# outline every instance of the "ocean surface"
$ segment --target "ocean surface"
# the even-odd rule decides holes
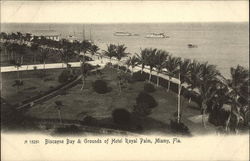
[[[152,47],[165,50],[174,56],[178,56],[185,58],[195,59],[203,62],[207,61],[211,64],[217,65],[217,67],[225,77],[230,77],[230,67],[234,67],[238,64],[249,68],[249,23],[150,23],[142,24],[144,23],[136,24],[48,24],[14,23],[12,24],[1,24],[1,31],[8,32],[29,32],[31,33],[43,30],[53,30],[62,37],[66,38],[70,35],[75,37],[80,40],[85,39],[90,39],[99,46],[101,50],[105,50],[108,44],[112,43],[119,44],[125,44],[127,47],[127,51],[133,54],[135,52],[139,53],[141,48]],[[171,38],[161,39],[163,38],[145,38],[145,36],[150,33],[164,33]],[[114,32],[129,32],[135,34],[140,34],[137,36],[114,36]],[[198,45],[198,48],[188,48],[186,44],[193,44]]]

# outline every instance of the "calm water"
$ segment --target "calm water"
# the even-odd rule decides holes
[[[249,66],[249,24],[247,23],[166,23],[160,24],[2,24],[1,30],[7,32],[14,32],[18,31],[25,32],[32,32],[36,30],[54,30],[63,37],[73,35],[80,40],[83,39],[83,29],[85,32],[85,39],[91,39],[102,49],[106,49],[106,44],[113,43],[125,44],[128,48],[127,50],[132,53],[140,51],[140,48],[151,47],[155,47],[160,49],[164,49],[170,52],[172,55],[187,58],[196,59],[200,61],[207,61],[211,64],[215,64],[221,72],[223,74],[227,77],[229,76],[229,68],[238,64],[242,65],[248,68]],[[146,34],[154,32],[157,33],[164,33],[171,37],[166,39],[149,39],[145,38]],[[139,36],[114,36],[113,33],[118,31],[129,32],[139,34]],[[198,48],[188,48],[186,45],[190,43],[198,45]]]

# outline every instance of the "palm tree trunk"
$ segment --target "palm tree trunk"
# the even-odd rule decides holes
[[[21,83],[19,69],[19,67],[17,67],[17,80],[18,78],[17,87],[17,92],[19,92],[20,83]]]
[[[43,67],[44,73],[44,78],[46,74],[45,71],[46,73],[45,68],[45,62],[44,60]]]
[[[121,80],[119,80],[118,84],[119,82],[119,93],[120,95],[122,90],[121,87]]]
[[[131,70],[131,74],[133,77],[133,66]]]
[[[20,64],[23,64],[23,56],[21,56],[21,60]]]
[[[168,81],[168,86],[167,91],[168,93],[170,89],[171,81],[170,83],[171,77]]]
[[[201,106],[202,114],[202,124],[204,128],[206,128],[206,124],[205,117],[206,113],[207,105],[205,101],[202,101],[202,108]]]
[[[229,124],[231,120],[231,117],[232,113],[231,111],[226,121],[225,126],[225,131],[228,132],[229,132],[230,128],[229,130]]]
[[[61,112],[62,111],[58,110],[59,120],[60,120],[60,124],[62,124]]]
[[[142,66],[141,73],[142,75],[144,68]]]
[[[86,77],[87,76],[83,75],[82,84],[81,91],[82,91],[85,85],[86,81]]]
[[[192,99],[190,95],[189,98],[188,102],[191,103]]]
[[[36,53],[34,51],[34,64],[36,64]]]
[[[153,70],[150,70],[149,79],[149,83],[151,81],[152,71]]]
[[[159,87],[159,73],[157,71],[157,87]]]

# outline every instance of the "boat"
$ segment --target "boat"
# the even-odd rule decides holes
[[[116,32],[115,31],[114,36],[132,36],[134,34],[127,32]]]
[[[188,44],[188,46],[187,44],[188,48],[197,48],[198,46],[194,44]]]
[[[167,36],[163,33],[149,33],[151,34],[147,34],[146,37],[147,38],[169,38],[169,36]]]

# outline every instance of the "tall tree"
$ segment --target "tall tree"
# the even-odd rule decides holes
[[[238,64],[236,68],[231,67],[233,68],[230,69],[231,79],[224,81],[227,83],[225,83],[229,89],[228,95],[230,96],[231,102],[231,108],[229,116],[226,122],[226,129],[228,132],[229,128],[229,124],[231,120],[232,116],[236,118],[236,127],[234,127],[236,133],[237,131],[239,122],[241,121],[239,120],[244,120],[243,116],[241,112],[242,110],[240,109],[244,108],[244,103],[241,103],[242,101],[239,100],[246,100],[244,101],[243,102],[247,102],[249,101],[247,96],[249,96],[249,70],[248,70],[243,67],[239,65]],[[248,103],[245,104],[248,106],[249,109]]]
[[[146,65],[148,65],[150,69],[149,77],[149,81],[148,79],[149,83],[151,80],[153,68],[156,66],[156,54],[157,50],[156,48],[152,49],[154,48],[148,48],[150,49],[146,49],[148,54],[146,61]]]
[[[46,63],[47,58],[48,60],[48,55],[50,51],[49,50],[51,49],[47,48],[40,48],[40,51],[39,60],[42,64],[43,62],[44,77],[46,74],[46,68],[45,70]]]
[[[167,92],[168,91],[170,90],[170,86],[171,82],[170,84],[172,77],[173,77],[177,75],[179,71],[179,67],[181,60],[182,59],[178,57],[174,57],[170,55],[169,54],[168,58],[165,63],[165,68],[167,69],[167,73],[169,77],[168,86]]]
[[[136,54],[136,56],[139,61],[138,63],[141,65],[141,73],[142,73],[144,69],[147,62],[147,60],[149,56],[149,51],[146,47],[145,49],[141,50],[140,54]]]
[[[107,50],[105,51],[104,49],[103,53],[104,51],[104,56],[105,54],[108,58],[109,57],[111,63],[112,56],[113,58],[116,54],[116,45],[112,44],[111,44],[107,46]]]
[[[191,69],[192,63],[190,59],[185,59],[182,61],[180,61],[180,67],[179,65],[180,71],[179,69],[180,79],[179,77],[180,81],[180,94],[182,91],[183,83],[185,83],[185,82],[190,85],[189,82],[190,84],[191,76]],[[189,99],[189,104],[191,101],[191,96]]]
[[[61,109],[63,106],[62,101],[56,101],[54,102],[56,106],[54,107],[57,109],[59,118],[60,124],[62,124]]]
[[[90,70],[91,70],[91,65],[87,63],[81,63],[81,67],[82,81],[82,85],[81,90],[83,90],[83,87],[84,89],[86,83],[86,79]]]
[[[36,63],[36,61],[38,49],[39,45],[36,43],[32,43],[31,46],[31,48],[30,48],[32,52],[33,56],[33,61],[35,65]]]
[[[118,67],[119,69],[120,62],[123,57],[127,56],[128,53],[126,53],[127,46],[126,48],[124,44],[123,45],[119,45],[119,43],[115,48],[115,55],[114,55],[117,59],[119,63]]]
[[[159,85],[159,73],[162,72],[163,67],[164,69],[165,63],[166,61],[169,54],[169,53],[163,50],[159,50],[156,52],[155,59],[155,64],[157,65],[155,65],[157,72],[157,88]]]
[[[206,126],[205,117],[207,110],[207,105],[209,101],[213,98],[216,93],[218,89],[219,81],[217,78],[217,77],[219,74],[219,72],[214,65],[210,65],[206,62],[198,66],[197,65],[199,73],[198,71],[195,76],[195,80],[197,83],[197,88],[199,92],[201,99],[201,105],[202,119],[202,123],[205,128]]]
[[[98,51],[100,49],[97,45],[93,44],[92,44],[90,48],[90,52],[92,56],[93,57]]]
[[[134,67],[139,64],[139,60],[137,56],[135,55],[131,56],[133,57],[129,57],[129,60],[128,58],[126,62],[125,62],[127,66],[127,68],[128,70],[131,65],[131,74],[133,77]]]

